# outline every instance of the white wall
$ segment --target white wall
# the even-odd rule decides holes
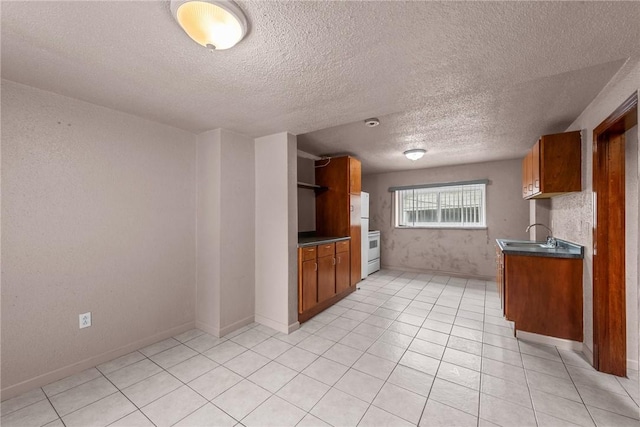
[[[496,274],[495,259],[495,238],[506,238],[527,239],[525,231],[529,218],[529,202],[522,199],[521,186],[521,159],[512,160],[369,175],[363,177],[363,191],[370,192],[370,228],[381,230],[381,262],[384,268],[390,268],[470,276],[493,280]],[[388,191],[388,187],[408,185],[486,179],[490,180],[487,190],[487,229],[482,230],[462,229],[396,229],[392,219],[393,195]]]
[[[136,117],[55,94],[3,80],[2,85],[2,330],[2,398],[7,398],[33,387],[42,385],[193,327],[195,319],[195,259],[196,147],[194,134]],[[78,314],[92,311],[93,327],[79,330]]]
[[[538,223],[543,224],[552,229],[552,233],[553,231],[550,217],[551,203],[551,199],[531,199],[529,202],[529,224],[533,224]],[[530,229],[529,234],[529,240],[538,241],[544,241],[549,234],[549,231],[543,227],[535,226]]]
[[[296,170],[297,160],[297,145],[295,136],[284,133],[259,138],[255,140],[255,207],[256,211],[255,228],[255,321],[286,333],[298,327],[296,314],[297,292],[297,214]]]
[[[217,129],[198,135],[197,140],[197,245],[197,278],[196,327],[215,335],[219,335],[220,323],[220,257],[221,225],[220,198],[222,181],[220,161],[221,155],[221,130]]]
[[[197,326],[214,335],[221,336],[253,321],[254,307],[254,280],[255,212],[254,143],[253,139],[222,129],[218,129],[198,135],[197,162],[198,166],[197,241]]]
[[[552,206],[551,217],[557,237],[578,243],[585,247],[584,269],[583,274],[584,309],[584,345],[588,357],[592,357],[593,347],[593,244],[592,233],[594,209],[593,204],[592,169],[592,158],[593,130],[629,97],[640,88],[640,58],[633,58],[628,61],[587,108],[566,131],[582,130],[582,170],[583,174],[582,185],[583,191],[579,193],[574,193],[552,199]],[[633,347],[637,349],[638,323],[626,332],[636,338],[636,343]],[[627,249],[631,256],[638,254],[638,246]],[[628,365],[637,369],[638,359],[628,361]],[[627,348],[628,354],[633,350]],[[637,131],[635,144],[637,145]],[[627,139],[628,144],[633,143]]]
[[[255,167],[254,139],[225,130],[221,130],[222,141],[221,164],[222,168],[221,209],[221,245],[220,254],[221,276],[221,336],[254,321],[255,265]]]

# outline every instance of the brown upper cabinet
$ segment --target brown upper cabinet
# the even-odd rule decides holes
[[[361,202],[360,198],[361,188],[361,162],[353,157],[345,156],[316,161],[315,178],[316,184],[327,189],[318,193],[316,197],[316,231],[319,236],[350,237],[350,285],[354,286],[361,279]]]
[[[580,131],[562,133],[542,136],[524,158],[522,166],[522,177],[523,199],[548,198],[565,193],[581,191],[581,135]]]
[[[361,163],[359,160],[349,157],[349,188],[348,192],[352,194],[361,194]]]
[[[331,191],[349,194],[361,194],[361,162],[353,157],[345,156],[333,158],[329,160],[319,160],[315,162],[315,183],[322,187],[326,187]]]

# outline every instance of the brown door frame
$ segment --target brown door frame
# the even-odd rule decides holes
[[[620,376],[627,376],[626,359],[625,248],[625,184],[624,133],[637,124],[638,118],[637,108],[638,98],[637,92],[630,97],[606,119],[593,130],[593,191],[595,195],[593,238],[593,311],[594,367],[600,371]]]

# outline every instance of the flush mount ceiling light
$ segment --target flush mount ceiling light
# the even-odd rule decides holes
[[[178,23],[191,39],[203,46],[213,50],[222,50],[231,48],[239,42],[246,35],[248,27],[247,21],[241,9],[233,2],[229,0],[171,0],[170,7],[172,14]]]
[[[423,157],[426,152],[424,149],[410,149],[412,150],[408,150],[403,153],[407,158],[413,161],[415,161]]]

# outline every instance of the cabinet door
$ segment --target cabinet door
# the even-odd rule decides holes
[[[579,131],[556,134],[543,136],[539,141],[540,164],[539,168],[540,172],[540,190],[542,194],[554,195],[568,192],[581,191],[582,188],[581,183],[581,133]]]
[[[350,284],[350,261],[349,250],[336,253],[336,292],[339,293],[349,288]]]
[[[305,311],[317,305],[318,299],[317,273],[318,267],[315,259],[302,262],[301,276],[302,274],[302,297],[301,295],[302,303],[302,311]]]
[[[525,198],[528,196],[529,173],[529,153],[527,153],[527,155],[523,158],[522,163],[522,197]]]
[[[361,164],[359,160],[349,157],[349,193],[356,194],[361,194]]]
[[[539,139],[534,146],[531,152],[531,156],[530,163],[531,161],[530,172],[530,179],[532,186],[532,190],[530,195],[535,195],[541,193],[540,168],[540,155],[541,145]]]
[[[336,294],[335,281],[335,256],[327,256],[325,257],[319,257],[317,261],[318,263],[318,271],[317,275],[318,279],[318,302],[322,302],[332,297]]]

